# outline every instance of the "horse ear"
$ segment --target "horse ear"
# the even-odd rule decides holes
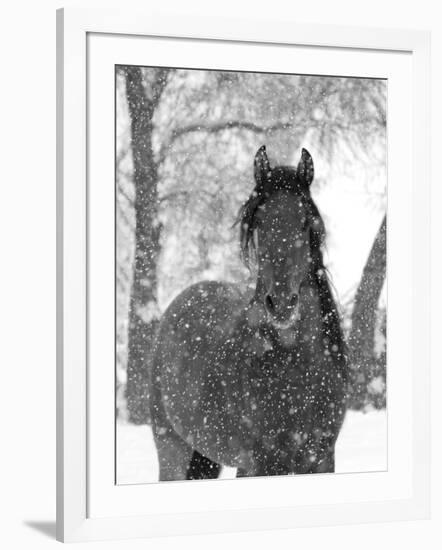
[[[271,176],[271,169],[269,161],[267,156],[265,144],[259,148],[256,154],[254,160],[254,175],[257,185],[257,189],[263,189],[266,183],[270,180]]]
[[[298,178],[305,184],[309,186],[312,182],[314,177],[314,169],[313,160],[310,154],[307,150],[303,148],[301,154],[301,158],[298,164],[297,171]]]

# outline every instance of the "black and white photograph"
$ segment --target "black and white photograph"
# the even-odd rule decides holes
[[[387,471],[387,90],[387,80],[355,77],[116,65],[115,70],[115,380],[116,484],[123,485],[185,480]]]

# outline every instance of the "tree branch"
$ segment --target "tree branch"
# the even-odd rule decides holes
[[[365,378],[370,366],[374,361],[374,349],[375,327],[379,300],[385,279],[386,271],[386,232],[387,222],[385,214],[364,267],[361,279],[355,297],[351,321],[351,329],[348,340],[349,353],[352,372],[352,399],[356,404],[364,394],[364,388],[367,382]]]
[[[129,196],[129,195],[126,191],[122,186],[123,185],[119,184],[117,186],[117,190],[118,194],[124,198],[131,206],[134,206],[134,198]]]
[[[251,131],[257,133],[264,133],[291,128],[294,125],[290,122],[282,122],[269,126],[264,126],[246,121],[221,121],[210,124],[205,124],[197,123],[175,129],[172,133],[169,141],[172,142],[185,134],[196,132],[216,133],[217,132],[230,129],[241,129]]]
[[[212,193],[208,191],[203,189],[192,191],[176,191],[165,194],[159,197],[158,202],[163,203],[177,199],[179,196],[184,197],[189,197],[193,195],[198,194],[201,196],[205,196],[211,198],[215,198],[217,193]]]
[[[135,228],[135,220],[132,221],[127,214],[127,212],[122,208],[121,204],[117,204],[118,207],[117,212],[117,223],[119,223],[119,218],[132,230],[136,229]]]
[[[294,126],[292,122],[282,122],[268,126],[264,126],[254,123],[246,121],[238,121],[223,121],[211,123],[196,123],[174,129],[171,133],[168,140],[161,148],[158,160],[158,164],[161,164],[164,160],[166,156],[166,152],[176,140],[185,135],[198,132],[207,133],[211,134],[227,130],[234,130],[234,129],[250,131],[256,133],[269,133],[275,131],[290,129]]]

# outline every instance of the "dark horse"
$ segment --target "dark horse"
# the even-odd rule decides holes
[[[344,341],[321,250],[324,237],[324,225],[309,189],[314,174],[313,159],[304,148],[297,168],[280,166],[271,168],[263,145],[257,152],[254,165],[256,185],[252,194],[240,210],[239,219],[242,252],[246,263],[253,259],[257,264],[258,276],[253,297],[247,300],[235,285],[219,282],[201,282],[186,289],[171,304],[161,319],[151,367],[151,414],[160,470],[160,480],[206,479],[219,477],[220,465],[237,467],[239,476],[250,476],[334,472],[334,448],[345,414],[347,367]]]

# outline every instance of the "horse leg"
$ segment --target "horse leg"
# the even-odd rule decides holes
[[[218,478],[221,469],[220,465],[200,454],[179,436],[170,423],[162,402],[161,387],[159,383],[158,364],[154,363],[151,373],[151,390],[150,409],[152,421],[152,428],[157,451],[159,466],[159,481],[209,479]]]
[[[335,473],[335,452],[334,445],[324,449],[324,450],[320,459],[316,461],[310,468],[308,473]]]
[[[192,456],[187,472],[186,479],[190,480],[207,479],[214,479],[218,478],[221,468],[219,464],[200,454],[198,451],[194,450]]]
[[[253,452],[250,456],[251,459],[247,465],[243,465],[237,468],[236,478],[249,477],[257,477],[264,476],[281,475],[289,473],[285,464],[283,464],[278,456],[274,453],[264,449],[262,445],[257,442],[253,447]]]
[[[170,481],[183,480],[187,479],[187,472],[192,456],[192,449],[173,429],[170,425],[165,425],[164,422],[160,425],[153,425],[153,431],[157,451],[159,466],[159,481]]]
[[[323,461],[319,464],[318,464],[316,473],[334,473],[335,471],[335,454],[334,449],[333,449],[328,452]]]
[[[213,479],[218,478],[221,468],[219,464],[209,459],[190,447],[173,429],[171,426],[154,427],[154,437],[157,450],[159,465],[159,481]]]
[[[150,371],[150,389],[151,393],[149,403],[152,422],[152,430],[158,457],[159,471],[159,481],[165,481],[186,480],[188,467],[192,457],[192,449],[178,434],[172,426],[167,416],[164,406],[162,396],[160,380],[161,365],[155,357]]]

